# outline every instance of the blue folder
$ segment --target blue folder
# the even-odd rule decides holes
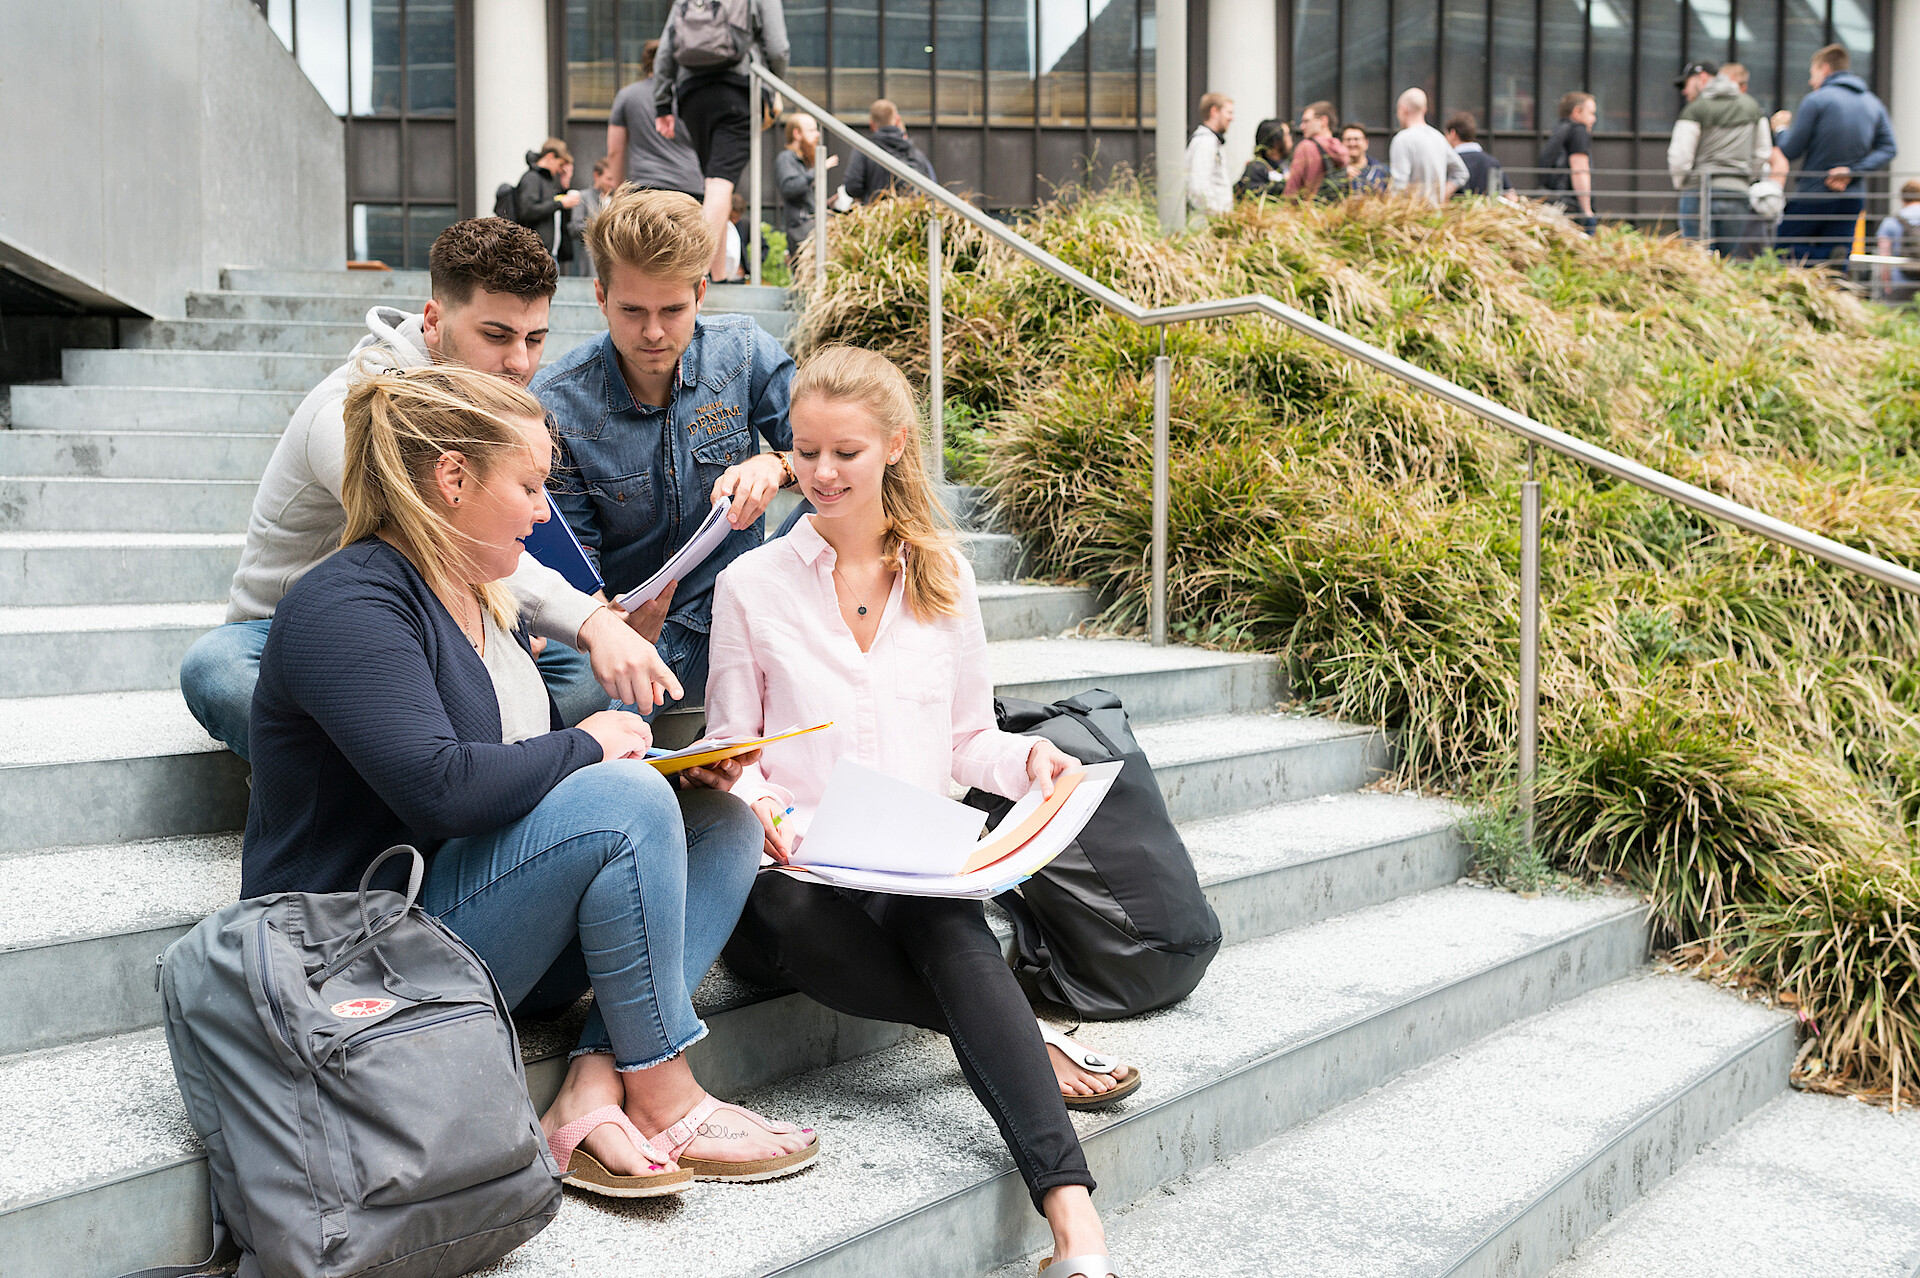
[[[560,573],[570,584],[583,593],[590,594],[603,589],[604,583],[593,562],[548,494],[550,517],[546,522],[535,525],[531,534],[522,540],[525,548],[536,560]]]

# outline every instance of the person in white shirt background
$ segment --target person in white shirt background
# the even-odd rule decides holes
[[[1014,798],[1078,767],[1048,740],[1005,733],[995,723],[985,636],[971,567],[936,522],[939,504],[924,468],[918,407],[904,374],[880,354],[842,346],[816,352],[795,376],[791,409],[793,469],[814,513],[729,565],[715,584],[706,703],[709,734],[759,736],[788,724],[833,721],[828,728],[767,746],[731,787],[761,817],[767,856],[784,863],[816,811],[836,761],[844,758],[944,796],[951,780]],[[966,1080],[997,1125],[1055,1244],[1049,1275],[1107,1278],[1114,1274],[1091,1193],[1095,1185],[1067,1111],[1115,1102],[1139,1087],[1138,1069],[1102,1073],[1081,1068],[1067,1053],[1084,1049],[1038,1025],[977,900],[856,892],[781,873],[762,873],[725,953],[730,967],[748,981],[800,991],[843,1014],[916,1025],[948,1036]]]
[[[1441,133],[1425,122],[1428,101],[1424,90],[1410,87],[1399,96],[1396,112],[1402,130],[1392,138],[1389,153],[1392,193],[1414,193],[1438,205],[1448,200],[1469,179],[1466,166]]]
[[[1224,94],[1209,92],[1200,99],[1199,106],[1203,121],[1190,138],[1186,153],[1187,198],[1190,208],[1204,215],[1215,216],[1230,212],[1233,202],[1233,180],[1229,172],[1224,151],[1227,131],[1234,117],[1234,102]]]

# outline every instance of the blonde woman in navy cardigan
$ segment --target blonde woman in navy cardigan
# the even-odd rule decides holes
[[[814,1134],[708,1098],[693,1077],[683,1053],[706,1033],[689,997],[731,932],[753,879],[762,834],[742,802],[714,787],[677,791],[643,760],[651,732],[638,714],[608,710],[562,730],[500,579],[512,572],[524,537],[548,511],[544,488],[553,450],[539,403],[516,385],[467,370],[441,366],[371,375],[348,393],[344,544],[285,595],[264,653],[252,714],[254,782],[242,861],[244,894],[348,890],[384,847],[409,842],[431,857],[420,901],[485,959],[511,1005],[531,1011],[566,1005],[591,985],[596,999],[559,1095],[542,1120],[567,1183],[618,1198],[680,1192],[694,1179],[757,1180],[799,1169],[819,1152]],[[678,692],[663,665],[655,701]]]

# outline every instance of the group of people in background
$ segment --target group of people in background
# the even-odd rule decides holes
[[[1799,260],[1818,261],[1846,253],[1865,208],[1866,175],[1887,168],[1897,152],[1887,109],[1852,69],[1846,47],[1834,43],[1811,55],[1808,92],[1796,112],[1776,111],[1770,118],[1748,91],[1749,74],[1743,65],[1690,62],[1673,81],[1685,104],[1675,124],[1666,159],[1672,187],[1677,192],[1679,233],[1727,256],[1750,256],[1773,246]],[[1481,146],[1475,115],[1461,110],[1448,117],[1443,132],[1427,123],[1428,97],[1420,88],[1409,88],[1396,101],[1397,123],[1385,164],[1370,155],[1370,132],[1357,121],[1339,125],[1332,102],[1312,102],[1297,121],[1262,120],[1255,133],[1255,154],[1235,181],[1228,177],[1226,140],[1235,104],[1221,93],[1200,98],[1201,123],[1190,137],[1185,158],[1189,208],[1206,216],[1226,213],[1238,199],[1283,197],[1339,200],[1349,196],[1402,193],[1437,204],[1461,196],[1517,198],[1516,185],[1499,160]],[[1525,184],[1592,233],[1598,224],[1593,153],[1600,106],[1592,93],[1573,90],[1559,99],[1557,120],[1538,153],[1534,180]],[[1880,253],[1893,257],[1886,244],[1904,237],[1913,205],[1902,191],[1901,209],[1879,227]],[[1785,188],[1795,165],[1800,170],[1791,195]]]

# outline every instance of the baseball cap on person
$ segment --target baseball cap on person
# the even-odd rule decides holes
[[[1687,64],[1681,73],[1673,81],[1674,87],[1681,88],[1695,75],[1704,73],[1710,76],[1716,74],[1717,68],[1713,63],[1694,61]]]

